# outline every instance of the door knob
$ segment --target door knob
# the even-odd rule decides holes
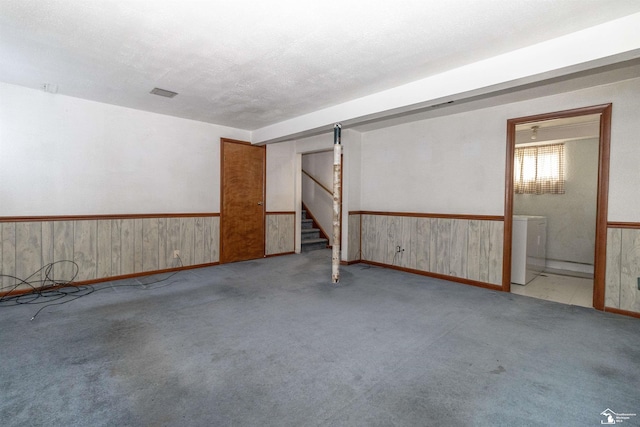
[[[258,205],[262,206],[263,204],[263,202],[258,202]]]

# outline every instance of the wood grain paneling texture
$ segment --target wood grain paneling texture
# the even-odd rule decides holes
[[[502,285],[503,221],[490,219],[473,219],[448,217],[436,218],[414,215],[380,215],[367,213],[359,215],[361,222],[361,260],[449,276],[497,285]],[[402,252],[395,252],[399,245]]]
[[[156,218],[146,218],[141,220],[142,230],[142,241],[141,248],[158,248],[158,250],[142,250],[142,270],[146,272],[151,271],[159,270],[159,220]]]
[[[440,218],[437,219],[436,236],[436,250],[435,254],[436,258],[436,273],[447,275],[450,273],[449,269],[451,261],[451,230],[452,220],[448,219]]]
[[[121,269],[121,255],[122,251],[121,240],[120,238],[121,234],[122,220],[118,219],[111,220],[111,276],[117,276],[122,274]]]
[[[1,243],[2,251],[2,264],[3,268],[2,273],[7,276],[15,276],[16,272],[16,223],[1,223],[0,227],[2,231],[2,239]],[[1,283],[3,287],[12,287],[17,283],[12,277],[3,277]]]
[[[180,218],[180,254],[181,260],[184,265],[194,265],[195,235],[195,218]]]
[[[31,276],[35,271],[31,269],[31,265],[42,265],[42,253],[41,249],[42,241],[42,227],[40,223],[32,222],[16,223],[15,236],[15,276],[22,278]],[[34,280],[42,280],[42,273],[40,272],[31,278]]]
[[[78,263],[78,281],[97,279],[178,267],[180,261],[172,258],[173,250],[179,249],[184,266],[214,263],[219,262],[219,216],[190,217],[182,215],[175,217],[120,218],[42,221],[0,222],[0,274],[25,279],[35,273],[34,281],[45,280],[44,272],[39,270],[46,264],[67,260]],[[504,222],[498,220],[439,218],[391,215],[354,214],[349,216],[349,260],[364,260],[494,284],[501,285]],[[607,237],[606,306],[631,312],[640,312],[640,290],[636,287],[640,274],[640,227],[620,227],[609,227]],[[293,252],[295,225],[294,213],[286,214],[268,215],[267,245],[269,254]],[[76,270],[72,263],[56,263],[51,272],[52,278],[59,281],[71,280]],[[17,282],[12,277],[0,277],[0,292],[13,289]],[[398,245],[406,251],[394,254]],[[19,289],[29,288],[23,284]]]
[[[640,277],[640,230],[634,229],[622,229],[621,234],[620,267],[620,305],[619,309],[635,312],[640,312],[640,290],[638,290],[638,281]]]
[[[360,235],[361,231],[361,214],[349,214],[348,219],[348,248],[347,261],[356,261],[361,259]]]
[[[416,255],[416,270],[430,271],[431,267],[430,261],[431,255],[431,228],[432,218],[416,218],[416,225],[415,245]]]
[[[42,261],[43,265],[51,264],[55,261],[54,252],[54,223],[50,221],[41,222],[42,226]],[[44,271],[43,273],[42,278],[45,279]]]
[[[194,264],[203,264],[205,255],[204,252],[205,248],[204,241],[204,223],[203,218],[194,218],[194,261],[193,259]]]
[[[609,228],[607,231],[607,245],[605,283],[605,306],[620,309],[620,294],[621,272],[621,238],[622,230],[618,228]]]
[[[480,276],[481,244],[480,246],[481,238],[480,229],[481,221],[474,220],[470,220],[468,224],[468,235],[467,258],[467,277],[472,280],[481,281]]]
[[[453,219],[451,222],[451,249],[449,271],[449,275],[456,277],[468,278],[467,263],[468,265],[468,220]]]
[[[78,266],[78,275],[76,278],[77,281],[96,280],[97,270],[97,221],[82,220],[84,221],[75,221],[73,225],[73,259]]]
[[[637,223],[624,223],[608,227],[607,232],[606,267],[605,278],[605,306],[631,313],[640,313],[640,291],[638,287],[638,281],[640,277],[640,228]]]
[[[54,257],[54,261],[74,261],[73,247],[74,241],[74,221],[60,221],[54,222],[54,241],[53,245]],[[52,271],[53,275],[52,279],[59,281],[69,281],[73,279],[76,273],[74,266],[67,262],[56,264]],[[33,271],[42,266],[34,266]]]
[[[288,213],[266,213],[266,232],[265,255],[274,255],[294,252],[295,248],[295,212]]]
[[[102,221],[97,221],[97,270],[96,277],[100,278],[105,277],[112,277],[112,257],[113,253],[111,244],[112,240],[112,220],[104,220]]]
[[[176,267],[215,263],[219,262],[219,217],[210,215],[191,217],[183,214],[175,217],[163,216],[155,218],[148,215],[138,218],[108,218],[56,220],[0,222],[0,274],[29,280],[34,283],[45,279],[44,271],[37,271],[47,264],[55,263],[49,278],[60,282],[72,280],[77,270],[75,281],[88,281],[130,274],[149,272]],[[0,277],[0,292],[7,292],[15,287],[16,281],[9,277]],[[173,249],[179,250],[181,259],[173,259]],[[24,284],[15,289],[29,289]]]
[[[503,243],[504,241],[504,223],[494,221],[489,223],[489,250],[488,254],[489,266],[488,272],[489,276],[488,283],[500,285],[502,284]]]

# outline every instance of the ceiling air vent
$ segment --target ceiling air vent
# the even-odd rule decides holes
[[[163,89],[158,88],[154,88],[150,93],[153,94],[169,98],[171,98],[175,97],[178,93]]]

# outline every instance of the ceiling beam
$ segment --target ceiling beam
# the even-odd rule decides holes
[[[252,143],[259,144],[294,139],[323,130],[329,131],[335,122],[341,122],[345,128],[368,121],[394,115],[427,109],[439,104],[452,101],[457,102],[470,98],[541,82],[551,79],[634,59],[640,58],[640,13],[631,15],[583,30],[454,69],[413,82],[257,129],[252,132]]]

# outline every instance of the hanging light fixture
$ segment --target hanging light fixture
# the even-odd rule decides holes
[[[531,140],[535,140],[537,139],[539,126],[536,125],[531,127]]]

